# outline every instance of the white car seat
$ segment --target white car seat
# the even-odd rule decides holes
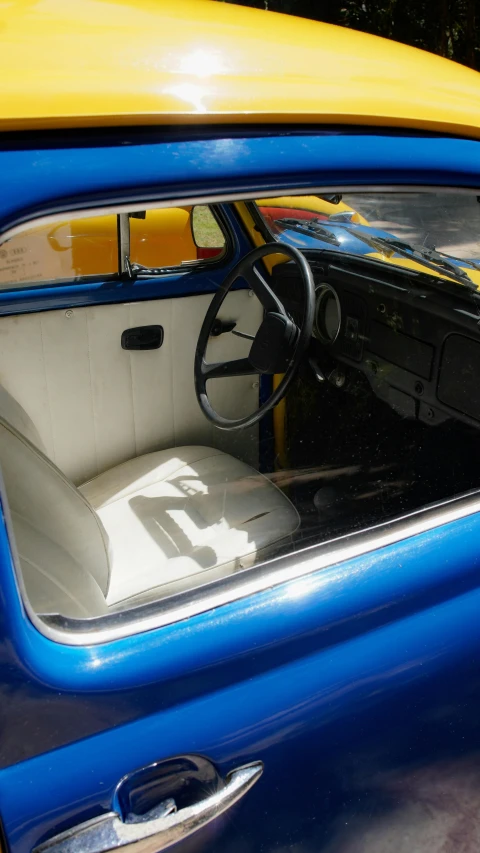
[[[22,408],[4,389],[0,389],[0,464],[6,488],[19,562],[29,600],[36,613],[55,613],[78,618],[88,618],[160,598],[179,590],[250,566],[274,545],[294,533],[300,522],[296,510],[283,493],[259,472],[228,454],[208,447],[189,446],[157,451],[130,460],[107,471],[78,488],[45,456],[35,427]]]

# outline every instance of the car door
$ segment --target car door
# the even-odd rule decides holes
[[[453,844],[456,837],[475,839],[479,762],[479,640],[478,537],[480,522],[478,495],[471,494],[341,538],[292,553],[222,581],[177,597],[125,619],[120,614],[103,626],[86,622],[68,626],[55,617],[41,624],[26,608],[14,568],[8,518],[8,496],[2,493],[3,523],[0,529],[2,665],[2,735],[0,745],[0,806],[5,848],[18,853],[39,849],[103,851],[120,847],[157,852],[176,842],[180,850],[239,851],[343,851],[429,849],[434,838]],[[298,176],[299,139],[271,136],[264,139],[231,139],[229,159],[195,156],[213,141],[184,141],[162,148],[158,140],[133,146],[91,146],[60,150],[45,146],[41,158],[29,149],[4,151],[3,228],[13,225],[29,210],[55,211],[79,190],[106,204],[112,195],[144,201],[150,191],[157,201],[194,193],[199,200],[213,191],[241,195],[246,184],[259,195],[290,182],[294,162],[296,184],[341,186],[348,168],[349,181],[381,183],[382,169],[396,162],[395,182],[412,182],[412,173],[422,173],[422,182],[452,181],[451,158],[462,163],[463,181],[476,182],[477,144],[454,139],[436,149],[435,173],[431,175],[432,140],[356,137],[357,172],[352,167],[352,148],[348,136],[302,139],[302,176]],[[25,187],[21,199],[11,188]]]
[[[311,569],[318,557],[279,568],[274,588],[260,592],[242,590],[243,598],[189,616],[187,603],[174,624],[99,645],[86,635],[77,646],[62,645],[38,633],[16,601],[6,538],[2,535],[5,611],[2,662],[2,758],[0,801],[7,848],[26,852],[67,831],[56,849],[112,848],[121,845],[121,832],[105,840],[97,824],[86,839],[84,823],[112,813],[144,815],[144,822],[130,823],[130,841],[153,832],[146,849],[158,849],[199,827],[184,849],[252,850],[300,849],[368,850],[375,836],[379,851],[393,832],[400,846],[416,830],[427,840],[450,831],[461,816],[468,828],[468,814],[478,807],[478,608],[477,567],[478,515],[456,519],[453,511],[440,529],[423,517],[409,523],[400,542],[384,544],[403,532],[393,530],[376,541],[342,542],[325,558],[335,566],[281,583],[283,578]],[[158,806],[173,797],[180,822],[172,836],[162,837]],[[214,820],[202,829],[202,817],[192,823],[190,806],[200,804]]]
[[[201,443],[231,452],[257,467],[258,463],[258,428],[230,436],[212,427],[203,416],[196,402],[191,364],[200,327],[214,289],[248,245],[242,233],[234,237],[231,224],[224,215],[219,225],[210,206],[173,206],[108,216],[86,216],[30,227],[6,242],[0,262],[0,287],[4,298],[16,298],[15,313],[3,317],[0,341],[1,385],[15,398],[35,424],[42,445],[50,459],[78,485],[104,470],[128,459],[159,448]],[[218,382],[217,395],[230,415],[252,411],[259,394],[248,376]],[[229,296],[228,308],[240,328],[247,333],[257,330],[262,306],[243,289]],[[156,272],[148,296],[137,292],[148,288],[126,278],[118,285],[120,224],[126,234],[131,263]],[[242,352],[240,339],[219,334],[211,340],[212,359],[233,358]],[[23,289],[30,288],[29,306],[25,306]],[[68,308],[58,302],[62,287]],[[195,240],[216,245],[197,246]]]

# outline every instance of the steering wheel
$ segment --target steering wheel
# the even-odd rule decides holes
[[[255,424],[284,397],[293,379],[311,339],[315,304],[315,288],[311,269],[303,254],[295,248],[282,242],[276,242],[263,245],[251,251],[235,265],[214,297],[205,316],[198,339],[195,355],[194,372],[196,394],[201,408],[206,417],[222,430],[236,430]],[[225,362],[209,363],[205,362],[205,353],[217,314],[231,288],[238,279],[246,281],[265,309],[264,318],[253,340],[248,357]],[[215,378],[249,375],[272,375],[277,373],[285,374],[279,385],[262,405],[250,415],[236,419],[229,419],[222,416],[213,409],[207,394],[206,383]],[[304,296],[304,308],[303,319],[300,329],[292,320],[255,265],[263,258],[273,254],[281,254],[290,257],[299,268]]]

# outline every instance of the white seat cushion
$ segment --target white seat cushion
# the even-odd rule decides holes
[[[107,603],[111,608],[123,603],[136,604],[183,588],[182,579],[189,578],[188,588],[192,587],[192,576],[201,573],[201,582],[253,565],[260,552],[295,532],[299,523],[298,513],[288,499],[265,477],[246,464],[218,450],[198,445],[160,451],[140,456],[107,471],[81,486],[80,490],[99,515],[110,541],[111,567]]]

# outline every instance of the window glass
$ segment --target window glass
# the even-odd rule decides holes
[[[198,205],[193,208],[192,215],[192,229],[195,242],[197,247],[206,248],[222,248],[225,243],[225,238],[218,223],[209,207],[205,205]]]
[[[225,245],[225,237],[214,215],[207,205],[164,208],[145,211],[142,215],[132,214],[130,218],[130,262],[149,268],[160,269],[164,267],[175,267],[187,263],[193,263],[221,256]]]
[[[8,288],[46,283],[75,281],[86,276],[104,276],[118,273],[118,231],[116,215],[79,218],[30,228],[0,244],[0,288]],[[206,205],[156,209],[128,214],[130,245],[123,248],[136,272],[141,273],[143,267],[155,271],[222,257],[225,247],[225,236],[210,207]]]
[[[480,373],[480,203],[474,194],[429,192],[425,193],[352,193],[335,198],[318,196],[279,197],[256,200],[256,209],[273,238],[303,250],[313,267],[316,290],[314,329],[309,355],[287,396],[277,443],[277,470],[271,477],[286,488],[302,517],[300,538],[316,542],[372,525],[480,486],[480,461],[476,449],[480,434],[480,392],[477,378]],[[273,267],[272,285],[298,323],[302,319],[302,302],[298,273],[286,262]]]
[[[17,471],[30,464],[11,430],[0,444],[0,459],[27,591],[37,613],[93,618],[151,603],[251,569],[262,563],[463,495],[480,487],[480,207],[474,194],[425,192],[267,198],[235,208],[256,241],[277,239],[302,250],[314,278],[313,329],[283,401],[270,413],[247,426],[239,421],[258,410],[292,365],[298,329],[304,324],[307,290],[299,268],[280,246],[267,263],[257,262],[228,294],[194,358],[202,324],[221,278],[199,269],[213,293],[182,294],[180,279],[176,296],[0,317],[0,377],[15,401],[2,416],[40,448],[82,492],[72,516],[71,487],[60,477],[57,492],[38,488],[38,471],[19,493]],[[132,269],[169,267],[199,260],[198,250],[220,250],[217,221],[208,207],[178,207],[128,215]],[[115,244],[114,221],[97,221],[95,232],[89,220],[71,222],[34,236],[51,247],[38,260],[38,275],[53,275],[49,253],[67,257],[75,276],[99,265]],[[283,316],[267,290],[266,303],[276,309],[266,316],[259,296],[263,279],[282,305]],[[193,372],[203,359],[214,367],[204,389]],[[86,250],[93,234],[102,250],[94,256]],[[222,365],[235,362],[230,374]]]
[[[360,193],[331,196],[302,196],[280,197],[257,200],[257,208],[265,224],[273,236],[298,247],[318,249],[327,247],[340,253],[350,253],[413,269],[421,267],[424,262],[442,263],[442,253],[448,255],[444,267],[451,263],[458,267],[458,259],[473,260],[473,264],[463,264],[470,270],[476,270],[475,260],[480,256],[480,197],[470,194],[432,192],[428,193]]]
[[[85,276],[98,275],[109,275],[117,272],[118,257],[117,238],[117,218],[113,215],[74,219],[30,228],[0,244],[0,287],[7,288],[14,286],[66,280],[74,280]]]

